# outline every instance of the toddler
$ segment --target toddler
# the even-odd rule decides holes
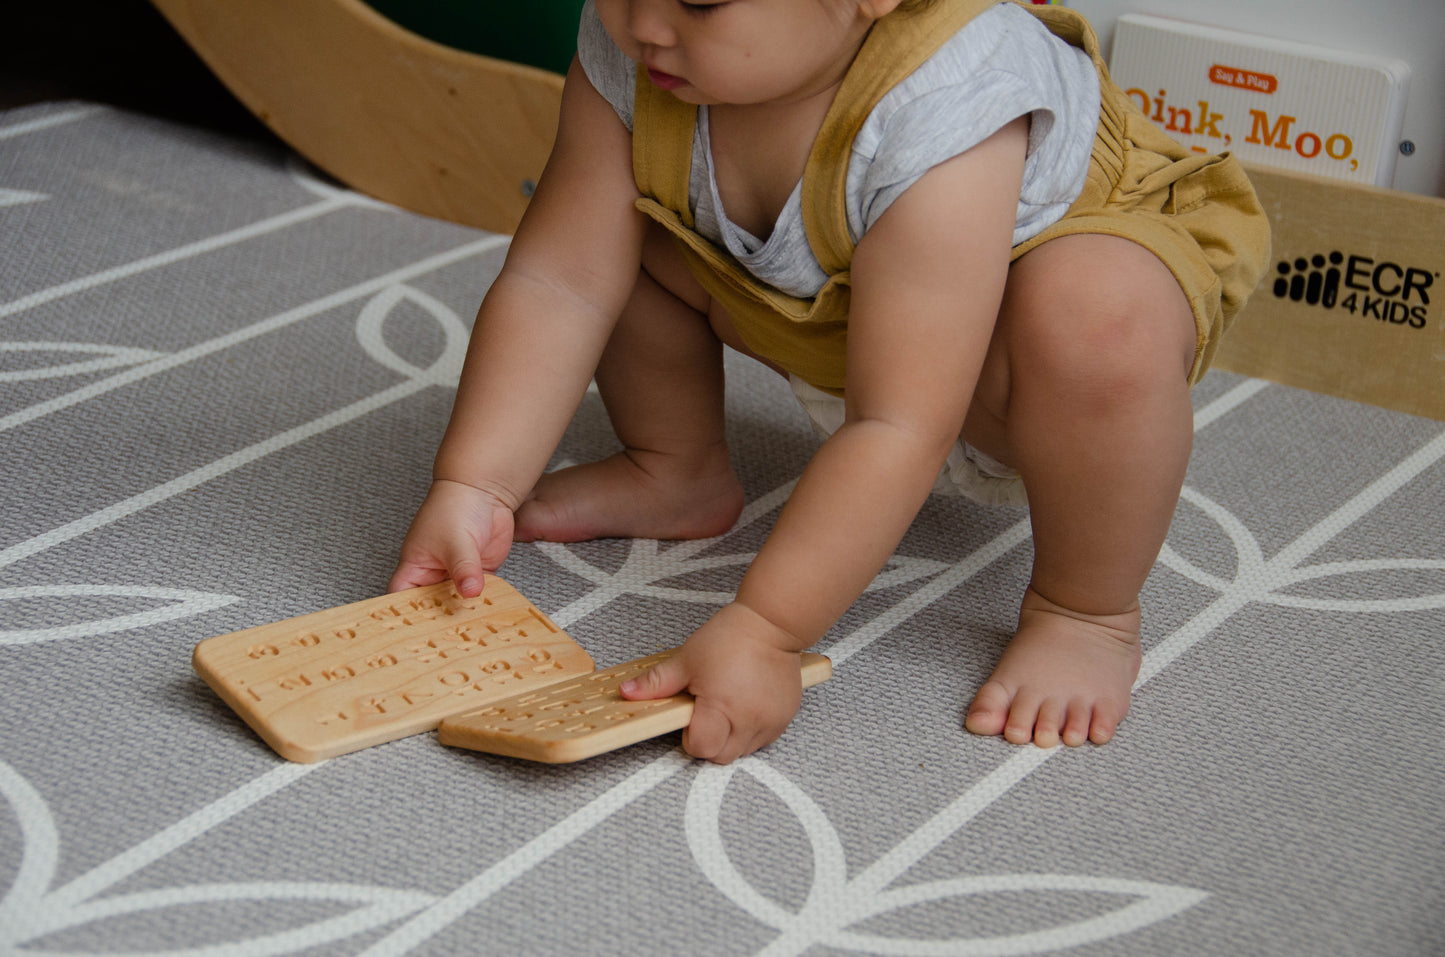
[[[799,652],[818,641],[882,568],[936,484],[986,502],[1028,505],[1036,553],[1014,637],[963,718],[969,731],[1045,747],[1108,742],[1126,711],[1141,659],[1139,594],[1168,532],[1193,439],[1189,391],[1266,264],[1269,230],[1249,183],[1234,159],[1186,151],[1159,132],[1108,79],[1091,30],[1073,11],[992,0],[592,0],[583,11],[578,55],[567,76],[556,145],[501,271],[482,304],[431,488],[403,544],[392,590],[453,578],[462,595],[475,595],[515,541],[707,537],[728,531],[745,503],[724,442],[722,347],[731,347],[783,373],[825,439],[730,602],[687,639],[675,657],[622,688],[633,699],[692,692],[698,703],[682,744],[690,754],[724,764],[771,742],[788,726],[800,703]],[[594,375],[623,451],[602,461],[541,474]]]

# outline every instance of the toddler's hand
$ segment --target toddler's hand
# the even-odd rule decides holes
[[[432,584],[451,578],[463,597],[474,597],[482,592],[484,571],[495,571],[505,558],[512,544],[513,514],[510,508],[493,496],[479,489],[457,482],[437,479],[419,509],[402,544],[399,563],[388,585],[390,591]]]
[[[799,653],[786,649],[793,639],[758,614],[736,602],[724,607],[686,641],[674,657],[621,686],[622,697],[638,700],[666,697],[687,690],[696,698],[695,712],[682,740],[684,749],[693,756],[725,765],[768,744],[781,735],[799,709],[802,687]]]

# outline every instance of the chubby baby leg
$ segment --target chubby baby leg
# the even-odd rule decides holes
[[[721,534],[733,526],[744,504],[744,494],[732,468],[724,436],[722,346],[707,322],[708,296],[691,279],[671,243],[655,226],[644,244],[643,268],[596,371],[598,388],[624,450],[608,458],[544,475],[516,513],[516,540],[576,541],[602,537],[697,538]]]
[[[1140,662],[1140,592],[1163,544],[1179,495],[1192,442],[1192,415],[1187,382],[1195,347],[1194,317],[1171,273],[1145,248],[1119,238],[1091,235],[1053,239],[1021,258],[1012,268],[999,323],[965,433],[971,442],[1020,470],[1028,494],[1035,545],[1034,567],[1015,636],[968,709],[965,725],[970,731],[1043,746],[1107,742],[1126,713]]]

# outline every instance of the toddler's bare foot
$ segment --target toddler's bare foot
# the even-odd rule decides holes
[[[571,467],[544,475],[516,513],[515,540],[568,542],[610,537],[669,539],[697,539],[723,534],[736,522],[744,505],[744,494],[723,448],[696,464],[680,463],[676,456],[628,450],[597,462]]]
[[[980,735],[1000,735],[1015,745],[1032,742],[1047,749],[1059,743],[1077,747],[1088,741],[1101,745],[1111,739],[1128,709],[1130,691],[1141,664],[1139,640],[1141,618],[1138,609],[1118,615],[1092,616],[1075,613],[1048,601],[1030,588],[1022,601],[1019,630],[1005,650],[992,675],[975,696],[964,719],[967,730]]]

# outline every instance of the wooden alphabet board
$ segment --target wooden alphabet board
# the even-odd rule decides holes
[[[547,763],[571,763],[687,727],[691,719],[695,700],[688,694],[646,701],[633,701],[622,698],[617,687],[675,653],[666,651],[510,698],[473,711],[447,718],[441,724],[438,737],[442,744]],[[831,678],[831,661],[820,654],[803,653],[801,665],[803,688]]]
[[[436,728],[443,718],[595,670],[589,654],[506,581],[489,575],[481,597],[463,599],[449,582],[413,589],[208,639],[195,647],[192,664],[206,683],[276,751],[290,761],[313,762]]]

